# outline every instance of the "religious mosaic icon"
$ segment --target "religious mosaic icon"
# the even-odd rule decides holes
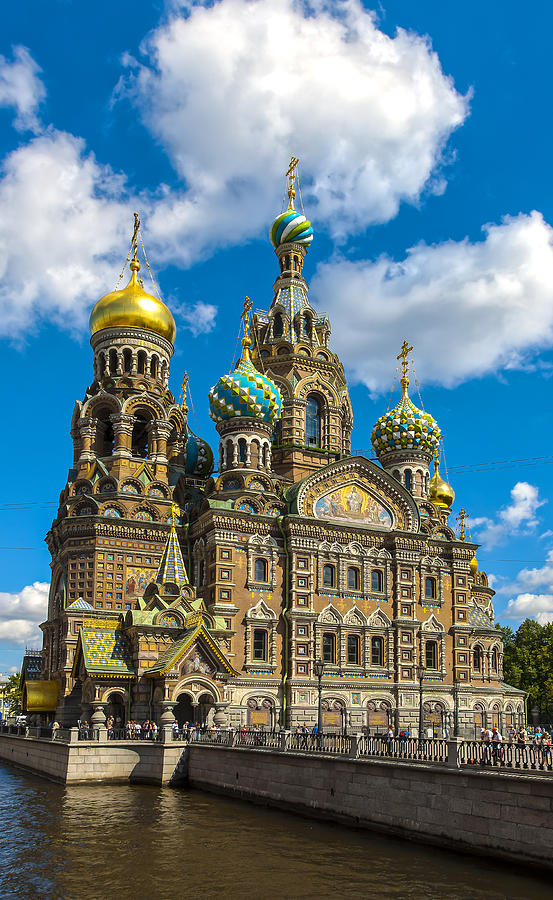
[[[354,482],[326,493],[315,501],[313,514],[317,518],[343,520],[362,525],[373,525],[391,529],[393,524],[391,514],[379,501]]]

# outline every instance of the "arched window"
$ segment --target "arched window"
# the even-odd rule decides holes
[[[148,427],[149,423],[145,416],[139,414],[136,415],[132,433],[132,453],[133,457],[148,458],[148,439],[149,441]]]
[[[150,374],[152,378],[157,378],[158,366],[158,358],[155,354],[151,359],[150,370]]]
[[[384,641],[382,637],[375,637],[377,636],[371,638],[371,662],[372,666],[384,666]]]
[[[474,671],[478,672],[482,672],[482,650],[480,646],[476,645],[473,651],[473,667]]]
[[[97,411],[97,424],[96,433],[95,452],[100,459],[112,455],[114,448],[114,433],[112,424],[110,420],[111,410],[107,409]]]
[[[239,463],[246,463],[246,441],[244,438],[240,438],[238,442],[239,452]]]
[[[323,586],[328,587],[334,587],[335,581],[335,569],[333,565],[327,564],[323,566]]]
[[[431,640],[425,642],[425,667],[428,669],[438,669],[438,646],[437,641]]]
[[[425,577],[425,598],[432,599],[436,599],[436,579],[433,577]]]
[[[132,367],[132,353],[130,349],[127,348],[123,350],[123,369],[125,373],[131,373]]]
[[[347,585],[348,589],[353,590],[359,590],[360,579],[359,574],[359,570],[355,567],[349,567],[347,571]]]
[[[105,356],[102,352],[99,356],[99,380],[101,380],[105,377],[106,371],[106,361]]]
[[[325,632],[322,637],[322,657],[323,661],[332,664],[336,664],[336,634]]]
[[[374,592],[383,592],[383,574],[381,570],[375,569],[371,573],[371,590]]]
[[[273,336],[276,338],[282,336],[283,332],[283,322],[282,315],[278,312],[274,318],[273,325]]]
[[[404,480],[406,489],[410,491],[412,490],[413,481],[412,478],[412,474],[411,470],[407,469],[406,469],[404,473]]]
[[[114,348],[109,351],[109,362],[110,374],[113,375],[117,374],[117,352]]]
[[[281,420],[279,419],[276,423],[274,427],[273,434],[273,445],[276,447],[280,446],[281,440]]]
[[[260,558],[256,558],[254,565],[254,580],[257,582],[261,582],[266,583],[268,580],[268,563],[266,559]]]
[[[491,669],[494,673],[498,671],[498,653],[497,648],[494,647],[492,651],[491,658]]]
[[[267,631],[264,629],[253,629],[252,650],[252,659],[258,661],[267,661]]]
[[[322,445],[321,432],[321,404],[317,397],[311,395],[307,398],[306,411],[306,445],[319,447]]]
[[[302,326],[302,336],[308,340],[312,339],[311,338],[311,320],[308,315],[304,315],[301,320]]]
[[[349,634],[347,637],[347,663],[353,665],[360,665],[360,637],[355,634]]]
[[[147,358],[145,351],[139,350],[137,356],[137,370],[138,374],[145,374],[146,370]]]

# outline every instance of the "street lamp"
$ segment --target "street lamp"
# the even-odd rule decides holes
[[[324,661],[320,658],[314,662],[314,672],[318,680],[318,721],[317,730],[318,742],[319,748],[322,744],[322,677],[324,670]]]
[[[455,683],[454,688],[454,729],[453,734],[455,738],[459,738],[459,690],[458,685],[459,684]]]
[[[417,665],[417,673],[419,681],[419,747],[422,751],[423,743],[424,720],[423,717],[423,683],[425,668],[421,665]]]

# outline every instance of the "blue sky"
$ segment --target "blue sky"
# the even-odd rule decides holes
[[[551,382],[553,359],[553,203],[550,172],[551,118],[549,114],[551,3],[538,2],[528,17],[513,0],[453,4],[392,1],[374,7],[354,0],[305,4],[282,0],[222,0],[211,4],[96,2],[93,11],[79,3],[34,1],[5,8],[0,43],[0,310],[3,493],[0,505],[0,672],[18,664],[24,646],[38,646],[49,575],[49,555],[43,542],[71,461],[69,427],[73,406],[93,378],[86,317],[95,300],[114,286],[126,254],[133,210],[140,209],[148,255],[178,326],[171,387],[178,394],[184,368],[189,372],[198,431],[216,446],[217,436],[207,412],[207,390],[232,363],[242,298],[247,293],[258,307],[267,308],[277,267],[266,231],[281,207],[285,166],[293,153],[301,157],[302,196],[316,233],[305,267],[313,302],[331,316],[334,344],[348,372],[355,414],[354,449],[367,449],[373,423],[386,406],[403,337],[412,341],[425,408],[441,423],[456,512],[468,509],[481,567],[493,575],[499,619],[514,626],[527,615],[553,620],[553,507],[550,488]]]

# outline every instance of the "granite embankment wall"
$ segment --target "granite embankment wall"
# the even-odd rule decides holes
[[[65,743],[6,735],[0,735],[0,759],[19,767],[62,783],[149,783],[159,785],[168,784],[185,749],[185,744],[161,744],[146,742],[123,742],[111,741],[103,743],[82,741],[69,744]]]
[[[381,761],[356,760],[277,752],[218,748],[190,745],[188,764],[188,784],[199,789],[227,794],[308,815],[460,850],[504,858],[517,863],[531,863],[553,869],[553,775],[533,775],[450,769],[440,766]]]

